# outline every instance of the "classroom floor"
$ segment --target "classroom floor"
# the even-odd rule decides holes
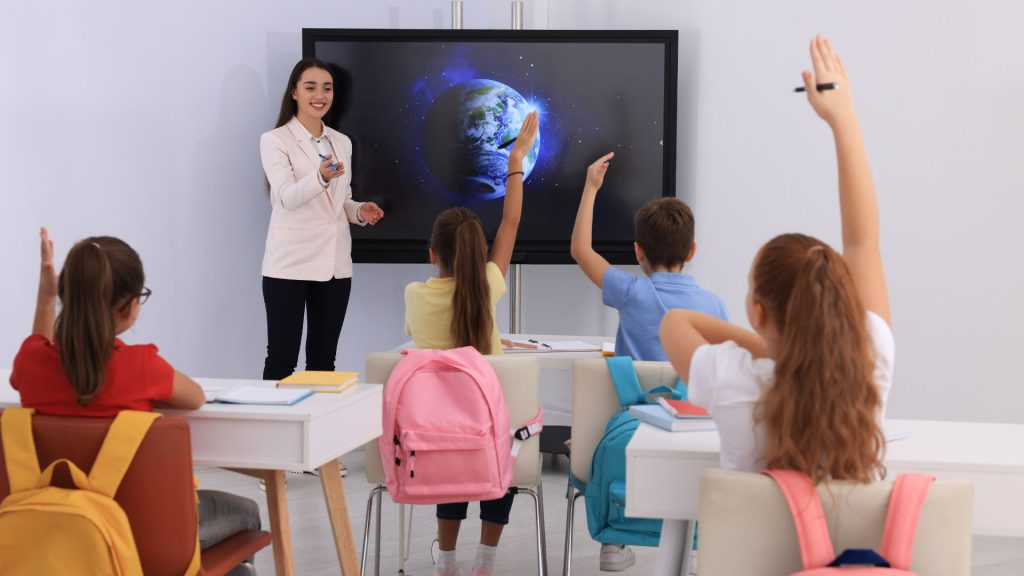
[[[305,576],[341,574],[333,546],[319,479],[311,475],[287,474],[296,573]],[[503,536],[498,555],[495,576],[519,576],[537,573],[532,500],[524,495],[517,498],[513,507],[511,522]],[[566,504],[565,493],[567,468],[565,461],[547,457],[543,473],[549,574],[561,574],[562,568]],[[1024,539],[977,536],[974,540],[972,576],[1019,576],[1024,573]],[[405,568],[406,576],[432,576],[431,544],[436,530],[432,507],[418,506],[413,512],[411,549]],[[343,458],[349,470],[345,485],[357,552],[361,551],[363,525],[370,486],[364,478],[362,453],[354,453]],[[252,498],[262,505],[264,526],[268,526],[265,495],[253,478],[218,469],[204,469],[197,472],[202,488],[223,490]],[[583,575],[603,574],[598,569],[599,546],[590,540],[586,527],[585,511],[582,499],[577,502],[573,563],[573,573]],[[384,495],[380,574],[390,576],[398,573],[398,508]],[[479,523],[475,506],[471,504],[469,516],[463,527],[459,542],[459,563],[464,576],[469,576],[478,535]],[[653,573],[657,551],[653,548],[635,548],[637,564],[621,575],[644,575]],[[271,550],[269,546],[256,556],[257,571],[262,576],[269,576],[275,573]],[[366,570],[367,575],[373,575],[373,544],[371,540]]]

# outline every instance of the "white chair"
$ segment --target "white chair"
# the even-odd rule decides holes
[[[503,388],[511,422],[514,427],[528,421],[536,415],[540,407],[539,390],[539,365],[536,358],[527,356],[486,356],[488,361],[494,369]],[[541,456],[539,450],[539,437],[531,437],[522,444],[515,464],[513,484],[518,492],[530,495],[534,503],[537,544],[538,571],[541,576],[547,575],[546,542],[544,525],[543,496],[541,473]],[[385,479],[377,442],[366,444],[366,474],[368,482],[375,485],[368,498],[361,563],[361,575],[366,563],[372,513],[376,504],[375,575],[380,575],[381,494],[387,491],[384,486]],[[404,356],[394,353],[369,354],[366,361],[366,381],[372,383],[386,383],[395,364]],[[400,506],[399,564],[400,572],[404,571],[404,561],[408,556],[405,526],[404,506]]]
[[[803,569],[793,521],[784,497],[771,478],[759,474],[710,469],[704,473],[701,480],[699,517],[700,521],[698,574],[721,576],[748,576],[752,574],[789,574]],[[911,569],[914,573],[931,576],[968,576],[971,569],[971,521],[973,487],[967,482],[947,482],[939,480],[932,484],[921,513],[914,545]],[[879,549],[892,482],[887,481],[864,485],[835,481],[817,487],[836,554],[851,548]]]
[[[594,451],[603,435],[607,422],[621,408],[606,361],[602,358],[576,361],[573,367],[573,391],[571,429],[570,468],[572,475],[585,485],[588,480]],[[674,386],[679,377],[669,363],[639,361],[634,363],[641,386],[645,390],[660,386]],[[569,576],[571,569],[575,500],[583,495],[570,484],[567,493],[566,531],[563,570],[563,576]]]

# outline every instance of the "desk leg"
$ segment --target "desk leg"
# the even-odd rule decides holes
[[[332,460],[318,468],[326,502],[327,510],[333,533],[340,564],[344,576],[359,576],[359,569],[344,489],[337,460]]]
[[[655,576],[688,576],[690,556],[694,534],[693,522],[685,520],[670,520],[666,519],[663,523],[655,572]]]
[[[272,547],[274,556],[276,573],[280,576],[294,576],[294,562],[291,543],[291,533],[285,484],[285,472],[280,470],[270,470],[264,471],[264,476],[272,536]]]

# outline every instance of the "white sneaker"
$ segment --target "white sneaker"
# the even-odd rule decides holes
[[[622,571],[634,565],[635,563],[635,554],[628,545],[602,544],[600,552],[600,570],[615,572]]]

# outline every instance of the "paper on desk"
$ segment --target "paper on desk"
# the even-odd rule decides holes
[[[602,350],[602,346],[600,344],[596,344],[580,341],[549,341],[544,343],[547,344],[554,352],[597,352]]]
[[[310,389],[283,389],[260,386],[253,386],[241,385],[231,387],[214,395],[213,400],[218,402],[242,404],[285,405],[292,405],[312,394]]]

